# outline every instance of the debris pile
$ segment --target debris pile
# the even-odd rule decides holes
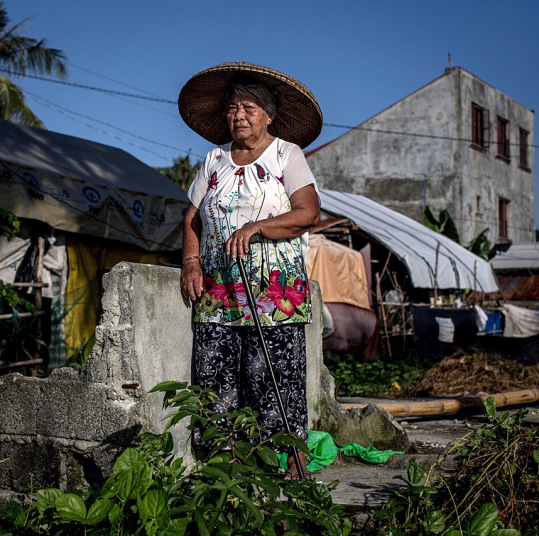
[[[409,397],[442,396],[464,396],[482,394],[488,394],[537,388],[539,384],[539,365],[527,365],[514,361],[505,359],[495,354],[490,354],[479,351],[471,353],[460,350],[454,354],[447,357],[423,374],[399,396]]]

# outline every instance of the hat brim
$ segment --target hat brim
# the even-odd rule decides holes
[[[222,145],[232,140],[225,114],[226,105],[225,98],[226,92],[233,78],[240,74],[245,74],[262,82],[276,95],[277,105],[276,115],[268,129],[272,135],[296,144],[303,148],[311,144],[320,134],[323,123],[322,113],[316,99],[309,89],[295,78],[270,68],[244,62],[232,62],[218,65],[205,70],[195,75],[185,84],[180,93],[178,101],[179,112],[186,124],[205,139],[217,145]]]

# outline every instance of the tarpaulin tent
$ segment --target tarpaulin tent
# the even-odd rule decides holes
[[[496,292],[498,288],[497,282],[491,268],[490,264],[450,239],[403,215],[369,199],[360,195],[321,189],[320,194],[322,202],[322,209],[336,216],[345,216],[355,223],[362,231],[371,236],[393,253],[407,268],[412,285],[417,288],[434,289],[475,289],[479,292]]]
[[[59,230],[106,238],[137,246],[149,251],[175,250],[180,248],[182,213],[188,203],[186,193],[161,174],[122,150],[94,142],[31,127],[23,126],[0,120],[0,192],[1,206],[19,217],[42,221]]]
[[[183,214],[188,204],[186,193],[164,176],[122,150],[90,141],[0,120],[0,207],[34,224],[32,228],[43,236],[43,229],[50,233],[45,242],[43,279],[46,284],[43,295],[52,300],[51,365],[65,363],[65,348],[58,350],[64,341],[72,352],[82,345],[94,331],[100,304],[99,279],[103,271],[121,260],[150,263],[158,263],[168,253],[181,248]],[[21,267],[31,248],[35,246],[35,236],[18,236],[11,244],[5,237],[0,237],[0,279],[6,283],[19,281]]]

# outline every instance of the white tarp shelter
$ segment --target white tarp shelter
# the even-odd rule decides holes
[[[322,189],[320,193],[322,204],[322,209],[334,215],[346,217],[353,221],[359,228],[382,244],[395,255],[407,267],[413,287],[419,288],[462,289],[475,289],[480,292],[498,292],[498,285],[489,263],[454,242],[450,239],[403,215],[369,199],[360,195]],[[435,283],[435,269],[437,263],[437,275]],[[440,244],[437,255],[437,244]]]
[[[188,204],[186,193],[164,176],[123,150],[90,141],[0,120],[0,206],[19,217],[42,221],[59,230],[115,240],[140,247],[148,251],[178,250],[181,246],[181,225],[184,211]]]
[[[535,270],[539,269],[539,242],[528,242],[526,243],[519,243],[511,244],[506,251],[499,251],[489,262],[495,270]]]

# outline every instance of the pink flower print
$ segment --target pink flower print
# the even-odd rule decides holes
[[[284,291],[278,281],[276,281],[268,287],[266,292],[268,297],[270,298],[278,309],[290,317],[294,314],[294,308],[303,302],[305,296],[303,292],[296,290],[290,286],[285,286]]]
[[[222,159],[222,155],[219,154],[215,156],[215,158],[218,162],[219,161]]]
[[[270,275],[270,284],[272,284],[279,281],[281,271],[277,270],[273,270]]]
[[[217,173],[215,170],[211,176],[210,182],[208,188],[211,189],[216,189],[216,187],[218,183],[217,177]]]
[[[204,287],[206,291],[211,297],[223,302],[225,307],[229,308],[229,304],[226,286],[222,283],[216,283],[212,278],[208,276],[204,278]]]

